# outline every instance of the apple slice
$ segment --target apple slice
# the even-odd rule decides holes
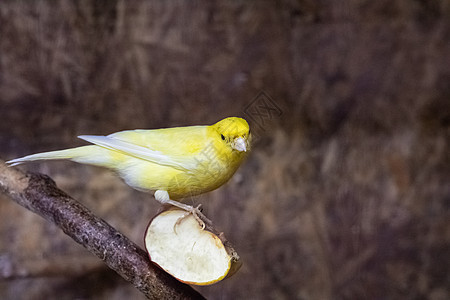
[[[177,279],[182,282],[195,285],[209,285],[217,282],[233,274],[240,268],[241,264],[239,257],[222,233],[218,233],[209,222],[205,222],[206,226],[204,230],[192,214],[185,217],[177,224],[177,221],[185,215],[185,211],[177,209],[172,209],[163,212],[156,216],[150,223],[147,229],[145,237],[145,245],[151,260]]]

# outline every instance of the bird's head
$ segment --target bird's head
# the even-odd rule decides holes
[[[217,133],[217,137],[221,139],[223,143],[227,144],[232,150],[240,152],[246,152],[250,150],[250,143],[251,139],[250,130],[249,126],[246,120],[236,117],[228,117],[218,122],[212,126]]]

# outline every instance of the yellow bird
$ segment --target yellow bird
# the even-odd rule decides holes
[[[193,126],[157,129],[151,130],[131,130],[114,133],[106,136],[83,135],[78,137],[95,145],[34,154],[8,161],[9,165],[15,165],[30,161],[40,160],[69,159],[76,162],[109,168],[117,172],[127,184],[138,190],[145,191],[155,191],[155,199],[163,204],[171,204],[192,213],[199,220],[197,215],[201,214],[198,209],[175,200],[201,194],[216,189],[228,181],[243,161],[249,150],[251,138],[249,126],[244,119],[236,117],[229,117],[209,126]]]

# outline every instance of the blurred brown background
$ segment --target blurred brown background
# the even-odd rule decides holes
[[[32,153],[83,145],[78,134],[106,134],[127,129],[209,124],[228,116],[241,116],[249,120],[256,138],[251,156],[227,186],[195,199],[235,245],[245,264],[233,278],[198,290],[211,299],[450,299],[450,2],[446,0],[348,1],[84,1],[0,1],[0,157],[5,160]],[[0,194],[0,299],[143,299],[136,290],[55,227]],[[151,195],[132,190],[107,170],[68,162],[45,162],[25,165],[22,169],[49,174],[62,188],[141,246],[147,223],[159,207]]]

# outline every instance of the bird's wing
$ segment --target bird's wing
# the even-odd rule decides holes
[[[194,169],[197,162],[195,157],[174,157],[152,149],[136,144],[132,142],[116,138],[113,136],[104,136],[82,135],[79,138],[102,147],[112,150],[122,152],[128,155],[154,163],[167,166],[186,171]]]

